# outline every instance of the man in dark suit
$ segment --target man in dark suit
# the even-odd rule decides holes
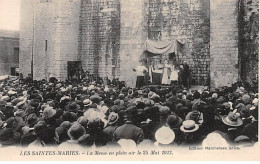
[[[189,66],[185,60],[183,63],[183,68],[182,72],[183,70],[182,75],[182,83],[184,87],[189,88],[189,81],[190,71]]]
[[[137,114],[137,109],[135,106],[131,106],[126,109],[125,116],[124,116],[126,121],[125,124],[117,128],[114,133],[114,141],[117,141],[121,139],[131,139],[133,140],[138,144],[143,141],[144,137],[144,134],[142,129],[138,127],[133,123],[135,122],[134,118]]]

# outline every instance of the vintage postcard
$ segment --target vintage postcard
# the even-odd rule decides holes
[[[58,161],[119,161],[220,161],[224,160],[241,161],[255,161],[260,159],[258,111],[259,100],[258,96],[259,32],[259,0],[254,0],[0,0],[0,161]]]

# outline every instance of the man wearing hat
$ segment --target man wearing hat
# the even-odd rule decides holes
[[[194,122],[196,121],[190,120],[185,120],[184,122],[183,120],[182,127],[181,125],[180,129],[183,133],[184,135],[184,139],[182,143],[180,144],[183,145],[197,145],[202,142],[202,137],[198,131],[199,129],[199,125]]]
[[[19,131],[21,131],[21,129],[24,124],[23,118],[21,117],[11,117],[7,119],[3,125],[4,128],[9,128],[13,130],[14,132]]]
[[[4,109],[3,107],[2,110],[1,110],[4,115],[6,118],[7,119],[14,116],[14,109],[13,105],[12,105],[9,103],[7,103],[7,104]]]
[[[155,114],[151,114],[155,116],[156,116],[156,112],[158,114],[157,117],[158,117],[157,119],[153,118],[150,119],[153,121],[149,122],[148,126],[150,126],[150,131],[152,138],[151,138],[154,142],[155,140],[155,134],[157,130],[163,126],[166,126],[166,120],[168,116],[170,113],[170,108],[166,106],[160,106],[159,108],[154,106],[150,110],[152,109],[154,113]],[[159,118],[158,116],[159,114]],[[159,111],[156,111],[157,110]]]
[[[54,138],[55,134],[55,130],[53,129],[48,128],[46,123],[44,122],[46,121],[41,121],[37,122],[34,126],[34,131],[36,135],[37,139],[33,142],[29,144],[29,147],[33,146],[42,147],[48,146],[52,146],[56,145]]]
[[[35,115],[37,114],[33,113],[27,116],[26,122],[26,126],[25,126],[22,128],[23,134],[21,138],[21,144],[23,147],[27,146],[31,143],[35,141],[37,138],[37,137],[34,130],[34,126],[39,120],[39,118]]]
[[[39,110],[40,112],[40,107],[41,103],[40,100],[36,99],[32,99],[30,102],[30,106],[34,108],[34,111],[37,116],[39,116],[40,115]]]
[[[170,113],[170,108],[167,106],[161,106],[159,109],[159,114],[160,122],[163,126],[164,125],[166,124],[166,120],[168,116]]]
[[[94,142],[94,141],[93,137],[89,134],[86,134],[82,136],[78,139],[79,146],[80,145],[85,148],[89,147],[90,148],[93,146]]]
[[[163,124],[161,119],[160,121],[159,114],[160,116],[159,107],[157,106],[151,106],[153,107],[148,107],[144,108],[144,115],[146,115],[148,119],[147,118],[146,124],[141,124],[142,129],[144,129],[145,134],[145,138],[151,139],[152,141],[156,141],[155,136],[156,131],[164,125],[166,124],[165,120]]]
[[[85,128],[80,124],[77,122],[75,122],[69,129],[67,133],[70,139],[70,140],[67,141],[59,145],[61,147],[76,146],[78,146],[78,139],[85,134],[86,134]]]
[[[32,113],[28,115],[26,121],[26,125],[31,128],[39,121],[39,119],[36,115],[35,113]]]
[[[2,145],[1,147],[9,146],[13,145],[17,145],[19,142],[20,137],[20,133],[16,132],[9,128],[5,128],[1,130],[0,131],[0,145]]]
[[[83,100],[84,107],[83,112],[83,113],[87,111],[90,107],[92,105],[92,101],[90,99],[87,99]]]
[[[117,122],[119,117],[117,113],[112,112],[109,114],[108,121],[108,125],[103,131],[106,136],[107,136],[108,140],[108,141],[112,141],[113,140],[113,136],[115,131],[118,127]]]
[[[100,104],[100,103],[102,99],[102,97],[101,97],[97,94],[95,94],[91,96],[90,99],[92,101],[92,105],[90,105],[94,107],[95,105],[96,108],[101,105]]]
[[[198,111],[199,110],[194,110],[190,112],[186,115],[185,120],[191,120],[195,121],[196,124],[201,125],[203,122],[203,113]]]
[[[226,126],[224,127],[223,132],[226,132],[226,134],[228,138],[227,140],[232,140],[232,141],[238,136],[241,134],[241,129],[243,124],[243,120],[240,118],[239,113],[231,112],[229,112],[229,114],[225,116],[222,117],[222,121]]]
[[[144,137],[144,134],[142,129],[138,127],[133,123],[135,122],[134,118],[137,114],[137,110],[135,106],[131,106],[126,109],[125,116],[124,116],[126,121],[125,124],[117,128],[114,133],[114,141],[117,141],[121,139],[131,139],[133,140],[138,144],[143,141]]]
[[[178,144],[180,144],[183,137],[184,137],[182,131],[181,133],[180,127],[182,124],[183,120],[178,116],[173,114],[174,115],[169,115],[166,120],[166,126],[173,130],[173,131],[175,134],[175,142]]]
[[[81,116],[82,115],[82,111],[80,105],[79,106],[76,102],[72,101],[70,103],[69,101],[65,107],[66,111],[75,113],[77,116]]]
[[[107,136],[104,134],[103,129],[105,125],[105,124],[102,119],[98,118],[97,118],[90,120],[88,123],[89,134],[93,137],[95,142],[95,146],[99,147],[104,146],[107,144],[107,140],[108,140]]]
[[[183,86],[187,88],[189,88],[189,82],[190,72],[189,65],[188,65],[186,60],[185,62],[184,60],[183,65],[180,66],[181,69],[180,74],[180,78]]]

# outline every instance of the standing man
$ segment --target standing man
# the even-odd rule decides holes
[[[186,60],[185,62],[184,60],[183,64],[183,68],[182,79],[182,83],[184,87],[189,88],[189,81],[190,71],[189,67]]]
[[[143,130],[135,125],[136,121],[136,117],[138,113],[136,106],[129,106],[125,111],[124,117],[125,121],[125,124],[121,126],[118,127],[115,131],[113,136],[113,140],[116,141],[120,140],[121,139],[130,139],[136,142],[136,144],[138,144],[142,142],[144,138],[144,134]]]
[[[132,70],[135,71],[137,73],[136,88],[140,89],[140,88],[144,86],[146,82],[145,81],[145,77],[148,73],[148,69],[144,66],[144,61],[140,61],[140,65],[136,67],[137,68]]]

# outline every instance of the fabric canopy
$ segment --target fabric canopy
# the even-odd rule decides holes
[[[150,57],[162,54],[166,54],[175,53],[179,52],[183,54],[184,50],[184,44],[175,39],[176,40],[168,41],[169,40],[162,41],[158,41],[146,40],[146,42],[144,44],[143,50],[143,54],[141,55],[140,60],[145,59],[149,57]]]

